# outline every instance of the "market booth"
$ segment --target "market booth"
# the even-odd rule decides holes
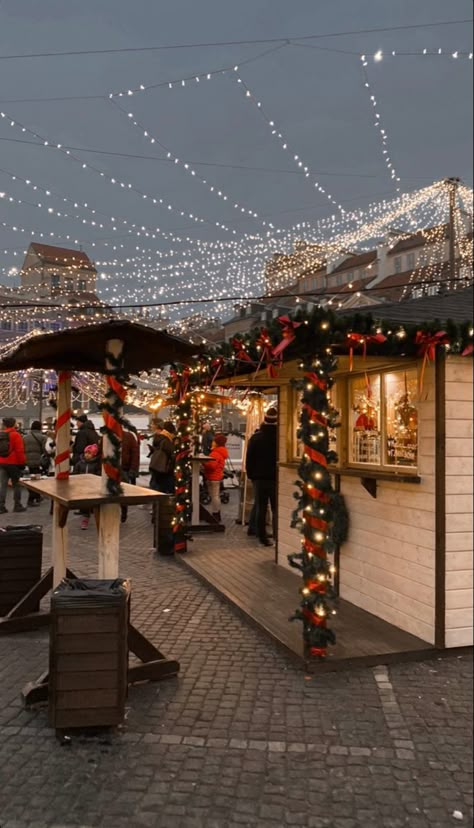
[[[450,353],[449,337],[441,331],[442,322],[436,335],[420,334],[420,348],[387,356],[377,342],[377,335],[355,335],[342,347],[334,347],[338,359],[329,401],[340,412],[340,427],[329,431],[329,449],[336,451],[339,459],[328,466],[335,490],[343,495],[350,516],[347,540],[335,551],[333,584],[343,606],[361,608],[370,620],[376,634],[377,618],[418,639],[418,649],[472,646],[473,566],[472,537],[473,507],[473,400],[472,345],[454,355]],[[276,563],[288,569],[288,559],[301,545],[301,529],[294,528],[295,483],[302,455],[309,450],[301,441],[302,392],[297,385],[302,376],[300,360],[286,360],[270,379],[266,370],[227,378],[226,385],[276,390],[279,401],[278,528]],[[432,319],[452,320],[469,328],[472,341],[472,288],[452,294],[380,307],[377,313],[394,328],[389,333],[403,339],[409,324],[421,327]],[[360,319],[374,310],[370,308],[357,310]]]
[[[122,427],[122,410],[126,396],[128,376],[176,361],[186,363],[196,352],[196,346],[164,332],[126,321],[111,321],[102,324],[31,337],[1,361],[0,371],[5,372],[34,368],[55,369],[58,373],[58,395],[55,478],[25,482],[27,488],[53,501],[52,566],[28,593],[0,622],[0,632],[7,633],[49,623],[49,614],[34,612],[40,600],[66,577],[73,578],[74,574],[69,567],[68,514],[71,509],[90,508],[95,512],[98,529],[98,579],[115,579],[119,577],[120,515],[121,506],[158,501],[162,495],[145,488],[120,483],[120,458]],[[103,408],[104,423],[102,453],[103,470],[101,478],[93,475],[70,476],[71,379],[73,371],[87,371],[105,374],[107,386]],[[178,673],[179,663],[167,659],[130,623],[128,630],[128,646],[144,663],[128,670],[129,680],[155,679]],[[35,701],[47,692],[47,682],[43,680],[31,688],[27,701]]]

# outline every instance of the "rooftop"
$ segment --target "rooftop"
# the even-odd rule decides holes
[[[79,268],[91,269],[95,271],[95,267],[87,255],[87,254],[80,250],[64,248],[56,246],[33,242],[30,244],[29,251],[33,252],[44,262],[56,264],[60,263]]]

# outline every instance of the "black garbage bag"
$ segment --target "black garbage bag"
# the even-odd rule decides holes
[[[51,602],[52,608],[89,608],[111,607],[124,604],[129,598],[131,588],[129,579],[100,580],[67,578],[62,580],[52,593]]]

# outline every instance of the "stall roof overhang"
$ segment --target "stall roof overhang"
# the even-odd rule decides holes
[[[104,372],[105,356],[107,342],[114,339],[121,340],[124,344],[124,362],[127,373],[134,374],[174,362],[187,363],[201,351],[199,346],[159,330],[129,321],[113,320],[104,323],[35,336],[19,344],[18,348],[0,361],[0,372],[7,372],[32,368],[60,370],[85,371],[100,373]]]
[[[356,307],[336,311],[338,316],[371,315],[387,322],[396,322],[402,324],[411,324],[431,322],[437,320],[444,323],[449,320],[461,324],[473,321],[473,310],[474,288],[472,287],[450,291],[444,294],[413,299],[391,303],[383,303],[376,306],[372,305]]]

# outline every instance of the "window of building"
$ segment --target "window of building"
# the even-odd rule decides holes
[[[407,254],[407,270],[411,270],[415,269],[416,260],[416,256],[414,252]]]
[[[12,329],[12,322],[9,320],[2,319],[0,325],[2,330],[7,331],[11,331]]]
[[[394,263],[395,273],[401,273],[402,271],[402,258],[401,256],[397,256],[396,258],[395,256]]]
[[[20,332],[27,332],[28,330],[28,322],[26,321],[19,321],[17,325],[17,330]]]
[[[51,289],[54,290],[59,290],[61,285],[61,279],[59,274],[51,274]]]
[[[372,375],[355,377],[349,381],[348,460],[351,464],[393,468],[397,466],[416,468],[418,436],[417,417],[417,372],[416,367],[402,371],[377,373]]]
[[[83,292],[87,290],[87,281],[83,279],[79,279],[78,282],[78,290]]]
[[[64,291],[71,292],[74,290],[74,279],[70,277],[64,277],[63,283],[63,287]]]
[[[337,286],[341,286],[343,283],[343,275],[341,274],[337,274],[336,279],[336,284]]]

